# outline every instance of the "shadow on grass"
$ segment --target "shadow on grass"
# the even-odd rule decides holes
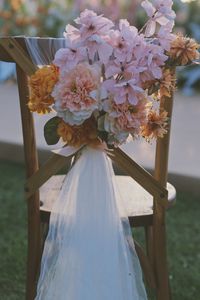
[[[26,254],[26,243],[27,239],[26,226],[26,204],[23,195],[24,173],[24,167],[23,165],[0,161],[0,233],[0,300],[21,300],[25,298],[25,276]],[[199,216],[200,210],[200,200],[197,195],[190,193],[184,193],[178,191],[177,205],[169,210],[167,214],[168,248],[170,267],[170,279],[172,290],[173,300],[185,300],[198,299],[200,294],[200,285],[199,281],[200,271],[200,236],[199,232],[200,224],[200,220]],[[143,234],[141,229],[135,230],[135,236],[140,239]]]

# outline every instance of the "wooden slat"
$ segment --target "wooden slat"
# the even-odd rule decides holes
[[[27,75],[31,75],[37,70],[37,66],[34,65],[31,61],[27,54],[17,41],[14,38],[10,37],[8,38],[1,38],[0,40],[0,44],[7,52],[12,58],[14,62],[16,62],[20,67]]]
[[[71,160],[71,159],[75,154],[72,155],[68,157],[65,157],[60,155],[54,154],[50,159],[35,172],[32,176],[28,178],[26,183],[25,186],[26,197],[27,199],[31,197],[35,191],[39,189],[51,176],[55,174],[63,167],[67,165]]]
[[[156,287],[156,283],[153,269],[147,257],[139,243],[136,241],[134,241],[135,247],[138,257],[140,261],[141,266],[147,283],[150,288],[155,289]]]
[[[121,207],[125,207],[125,209],[129,217],[130,224],[134,227],[141,226],[145,224],[148,225],[152,224],[153,216],[152,218],[153,210],[153,201],[152,196],[139,186],[131,177],[127,176],[115,176],[115,179],[117,187],[122,203]],[[55,175],[50,178],[40,189],[40,200],[41,204],[40,209],[42,220],[44,222],[48,222],[51,211],[55,201],[57,199],[65,177],[67,175]]]
[[[154,177],[164,186],[166,186],[167,180],[168,168],[169,150],[170,136],[171,126],[171,122],[173,106],[173,97],[171,98],[162,98],[161,100],[160,107],[161,105],[161,110],[165,109],[168,113],[169,120],[168,129],[168,133],[163,136],[165,137],[161,138],[158,138],[156,148],[155,168],[155,172]]]
[[[1,44],[1,42],[0,43],[0,61],[9,62],[15,62],[11,56],[9,54],[4,48]],[[1,41],[1,37],[0,40]]]
[[[158,300],[171,300],[171,294],[169,282],[169,278],[167,256],[167,250],[166,229],[165,210],[159,204],[156,196],[154,199],[153,229],[153,233],[154,239],[153,238],[154,255],[153,259],[154,265],[157,284],[158,287],[156,291]],[[168,131],[164,138],[157,140],[156,150],[155,167],[155,179],[159,181],[165,187],[167,183],[168,163],[169,148],[171,125],[171,120],[173,105],[173,98],[162,97],[160,104],[160,110],[166,110],[170,119],[168,127]]]
[[[33,196],[29,200],[27,208],[28,210],[28,246],[27,269],[27,291],[26,300],[33,300],[35,296],[37,278],[40,259],[40,223],[39,200],[39,193],[38,191],[31,195]],[[22,124],[24,145],[24,149],[26,168],[26,176],[28,177],[38,170],[38,161],[36,149],[35,137],[33,119],[32,115],[29,110],[27,105],[28,97],[28,92],[27,77],[23,70],[17,65],[17,78],[19,91],[21,114]]]
[[[29,57],[29,53],[28,53],[25,40],[26,38],[19,36],[14,36],[10,37],[0,37],[0,60],[3,61],[11,62],[15,62],[15,61],[11,55],[5,50],[3,46],[1,46],[1,40],[10,39],[15,40],[23,49],[28,57]],[[57,41],[59,46],[61,40],[65,41],[65,39],[63,38],[48,38],[32,37],[28,37],[28,40],[32,42],[32,41],[37,42],[39,49],[42,51],[48,47],[49,40],[51,40],[56,46],[56,43]],[[53,49],[52,47],[50,53],[48,53],[48,57],[46,57],[47,61],[48,59],[50,64],[54,58],[55,52],[58,50],[55,50],[59,47],[54,47]]]
[[[139,165],[127,155],[124,151],[119,148],[114,148],[112,154],[107,153],[113,161],[124,171],[142,186],[152,195],[157,197],[157,199],[162,206],[167,207],[168,205],[168,193],[167,189],[162,186],[155,178],[143,168]]]

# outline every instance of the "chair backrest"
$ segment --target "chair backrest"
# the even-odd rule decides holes
[[[28,273],[29,277],[27,281],[28,288],[30,291],[29,283],[37,280],[37,268],[40,257],[40,224],[39,201],[39,187],[43,184],[65,164],[72,158],[67,158],[55,154],[39,169],[34,129],[33,117],[29,110],[27,105],[29,92],[28,88],[27,75],[33,74],[36,68],[30,59],[24,37],[0,38],[0,61],[15,62],[17,67],[17,78],[21,111],[21,115],[23,134],[25,160],[27,179],[25,187],[26,196],[28,200],[28,235],[29,239],[28,244],[28,255],[33,258],[28,258],[28,268],[33,271]],[[144,169],[129,157],[119,148],[113,150],[113,154],[111,158],[119,167],[132,177],[150,193],[154,196],[154,224],[158,225],[156,229],[159,235],[162,235],[161,225],[164,221],[165,217],[165,209],[168,205],[166,185],[168,169],[168,159],[170,135],[170,123],[168,127],[168,132],[162,139],[158,138],[156,148],[155,165],[154,176],[151,175]],[[168,113],[169,119],[171,119],[173,100],[172,98],[166,98],[161,100],[160,109],[164,108]],[[41,45],[41,49],[45,49],[45,44],[48,43],[48,39],[37,39]],[[159,247],[165,245],[165,241],[161,239],[157,242]]]

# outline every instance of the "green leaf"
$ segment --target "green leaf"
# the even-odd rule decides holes
[[[60,118],[56,116],[47,121],[47,122],[44,127],[44,136],[46,141],[48,145],[53,145],[59,142],[60,137],[57,133],[58,124],[60,123]]]

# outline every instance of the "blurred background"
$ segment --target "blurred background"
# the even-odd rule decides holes
[[[16,35],[61,37],[64,30],[65,25],[73,20],[85,8],[90,8],[94,10],[98,13],[101,13],[115,21],[121,18],[127,18],[131,24],[141,27],[146,18],[144,10],[140,6],[141,0],[75,0],[58,0],[56,1],[42,0],[37,1],[33,0],[0,0],[0,36]],[[175,31],[181,32],[185,35],[191,36],[200,42],[200,0],[174,0],[174,8],[177,14]],[[179,84],[187,95],[192,95],[195,89],[199,89],[200,73],[199,68],[194,66],[180,71],[179,74]],[[9,66],[0,65],[0,81],[5,80],[13,74],[14,67]]]
[[[170,266],[170,278],[172,286],[174,300],[183,300],[198,299],[200,294],[199,276],[200,272],[200,236],[199,232],[200,224],[200,157],[200,66],[196,65],[177,69],[178,88],[174,98],[174,112],[172,122],[172,131],[169,166],[169,179],[176,187],[178,191],[177,205],[170,211],[168,219]],[[26,225],[26,207],[23,201],[24,165],[23,150],[23,143],[19,105],[14,64],[0,62],[0,101],[1,105],[0,116],[0,251],[0,300],[19,300],[24,299],[25,285]],[[116,21],[120,18],[126,18],[132,24],[139,28],[145,23],[146,17],[144,10],[140,6],[141,0],[58,0],[54,1],[44,0],[0,0],[0,36],[19,36],[61,37],[67,23],[72,22],[84,8],[90,8]],[[200,0],[174,0],[174,8],[177,14],[175,31],[194,38],[200,43]],[[149,144],[142,141],[134,141],[123,146],[124,150],[133,158],[145,167],[151,170],[154,164],[154,155],[155,143]],[[43,162],[50,153],[50,148],[46,144],[43,137],[43,126],[48,116],[42,116],[34,115],[40,161]]]

